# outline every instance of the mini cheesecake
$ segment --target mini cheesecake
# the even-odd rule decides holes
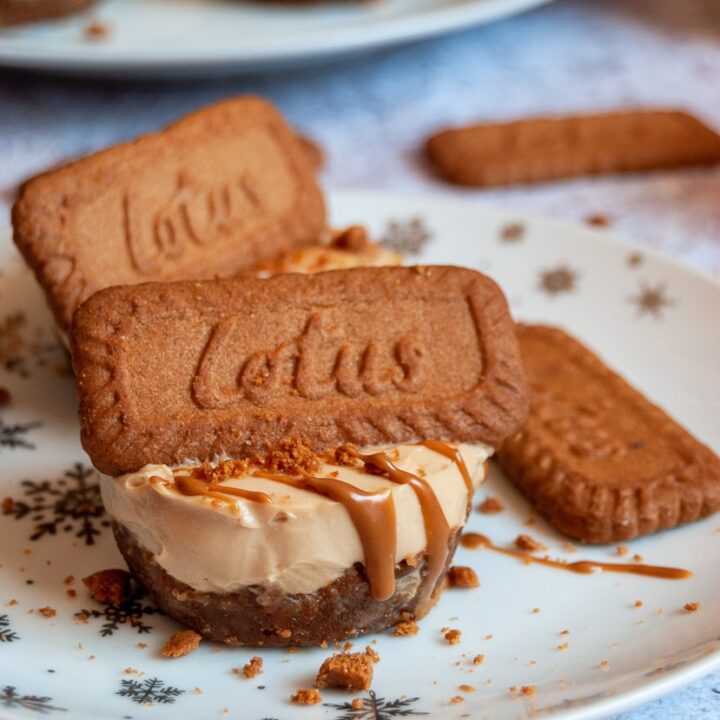
[[[358,450],[349,445],[318,455],[298,442],[288,442],[263,457],[177,466],[147,465],[137,472],[102,480],[103,501],[114,522],[115,537],[132,573],[148,588],[163,611],[208,638],[234,645],[267,646],[305,646],[331,642],[385,629],[406,619],[423,617],[440,595],[446,571],[467,516],[473,491],[486,477],[486,461],[493,449],[485,446],[430,442]]]

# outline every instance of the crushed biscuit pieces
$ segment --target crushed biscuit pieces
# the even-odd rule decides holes
[[[566,629],[564,631],[563,629],[560,633],[561,636],[568,636],[570,633],[570,631]]]
[[[457,695],[450,698],[449,703],[452,704],[459,704],[464,702],[465,701],[464,697],[460,696],[461,695]]]
[[[610,220],[608,216],[599,213],[595,213],[590,215],[585,218],[585,222],[589,225],[595,227],[608,227],[610,224]]]
[[[206,461],[192,468],[190,474],[190,478],[202,480],[208,483],[220,483],[224,481],[238,477],[248,472],[250,465],[248,461],[244,460],[226,460],[221,461],[214,465]]]
[[[635,608],[639,608],[643,606],[643,601],[641,600],[636,600],[634,604],[634,605]]]
[[[417,623],[413,620],[408,620],[398,624],[394,630],[393,635],[398,636],[405,636],[416,635],[419,631],[419,627]]]
[[[516,537],[514,543],[517,548],[524,552],[534,552],[547,550],[548,548],[544,545],[530,536],[525,534],[521,534]]]
[[[170,637],[161,650],[162,655],[168,658],[177,658],[182,657],[194,651],[199,645],[202,639],[201,635],[191,630],[182,630],[176,632]]]
[[[291,703],[308,705],[319,704],[322,700],[319,690],[315,689],[299,689],[290,697]]]
[[[3,512],[8,514],[13,512],[14,508],[14,502],[13,498],[9,497],[5,497],[0,505]]]
[[[72,575],[68,575],[63,581],[65,585],[70,585],[74,583],[76,578]]]
[[[616,547],[616,554],[619,556],[624,556],[629,552],[629,548],[626,546],[621,546],[623,545]]]
[[[67,595],[71,598],[75,598],[77,595],[77,591],[75,590],[76,589],[70,588],[66,590]]]
[[[458,688],[460,691],[468,693],[473,692],[475,692],[475,687],[465,684],[461,684]]]
[[[448,629],[444,634],[444,638],[448,644],[453,645],[459,644],[461,637],[461,631],[457,629]]]
[[[450,586],[456,588],[461,588],[470,589],[479,587],[480,583],[476,574],[472,568],[464,566],[451,566],[448,571],[447,578]]]
[[[638,554],[634,554],[633,557],[633,561],[637,563],[639,563],[643,562],[644,559],[642,555]]]
[[[606,660],[602,660],[599,665],[599,666],[602,670],[606,670],[609,669],[609,662]]]
[[[46,606],[38,609],[38,612],[45,617],[49,618],[53,617],[57,614],[55,609]]]
[[[566,651],[569,647],[569,643],[565,642],[567,643],[562,643],[556,646],[557,651]]]
[[[320,467],[320,458],[307,446],[297,439],[280,441],[277,448],[264,455],[252,458],[252,463],[260,466],[270,473],[285,473],[294,475],[317,472]]]
[[[245,678],[252,679],[263,672],[263,659],[257,656],[253,656],[248,663],[244,665],[242,671]]]
[[[129,597],[131,576],[127,571],[119,569],[109,569],[96,572],[82,579],[83,584],[88,588],[93,599],[101,603],[115,605],[119,605]]]
[[[695,612],[700,609],[700,603],[698,602],[689,602],[684,605],[684,610],[689,613]]]
[[[485,657],[484,654],[479,654],[475,656],[474,657],[472,661],[473,665],[481,665],[484,661]]]
[[[521,686],[520,690],[520,694],[527,697],[533,697],[536,693],[536,687],[533,685],[524,685],[526,686]]]
[[[536,607],[532,609],[532,614],[539,614],[540,612],[540,608]]]
[[[360,710],[364,708],[364,700],[360,698],[356,698],[351,701],[351,707],[355,710]]]
[[[97,20],[93,20],[85,26],[84,31],[85,37],[90,40],[97,41],[106,40],[110,35],[110,26],[107,24]]]
[[[373,662],[365,652],[347,653],[343,652],[333,655],[322,663],[317,675],[315,683],[317,688],[342,688],[352,692],[369,689],[373,678]]]
[[[486,497],[482,502],[478,504],[477,509],[480,512],[484,514],[497,514],[503,511],[505,508],[502,502],[498,498],[492,497]]]

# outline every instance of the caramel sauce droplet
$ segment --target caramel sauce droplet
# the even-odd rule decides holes
[[[443,455],[455,463],[465,482],[468,493],[468,497],[472,496],[474,490],[473,481],[460,451],[458,448],[441,441],[436,441],[431,440],[419,442],[418,445],[426,447],[433,451]]]
[[[391,491],[367,492],[343,481],[333,478],[304,475],[299,478],[257,470],[253,476],[262,477],[302,489],[310,489],[333,500],[342,504],[347,510],[360,538],[364,553],[366,570],[373,597],[377,600],[388,600],[395,592],[395,558],[397,543],[395,506]]]
[[[546,558],[537,557],[518,550],[499,547],[493,544],[490,539],[480,533],[466,533],[461,538],[460,542],[463,547],[472,549],[483,548],[505,555],[517,558],[528,564],[538,564],[580,574],[594,574],[601,571],[654,577],[659,578],[676,580],[690,578],[693,574],[685,569],[639,564],[625,564],[583,560],[570,563]]]
[[[423,593],[418,599],[416,613],[421,613],[425,610],[440,577],[444,572],[449,552],[450,527],[433,489],[427,481],[411,473],[396,467],[388,455],[383,452],[363,454],[354,449],[350,449],[353,455],[385,473],[392,482],[399,484],[410,484],[417,497],[422,511],[427,543],[427,577]]]

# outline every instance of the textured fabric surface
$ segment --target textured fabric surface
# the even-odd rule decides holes
[[[518,17],[437,40],[319,67],[262,77],[137,84],[41,78],[0,71],[0,222],[5,223],[14,186],[28,175],[66,159],[155,128],[204,103],[238,92],[258,92],[275,101],[298,128],[320,142],[328,153],[324,182],[331,189],[381,189],[409,193],[441,193],[512,206],[532,213],[581,220],[597,213],[608,217],[612,228],[640,247],[658,249],[705,272],[720,276],[720,168],[574,181],[534,187],[484,191],[456,189],[437,181],[423,164],[417,150],[427,134],[447,124],[568,111],[592,111],[631,106],[666,106],[687,109],[720,130],[720,2],[713,0],[562,0]],[[622,720],[689,720],[720,717],[720,673],[622,716]]]

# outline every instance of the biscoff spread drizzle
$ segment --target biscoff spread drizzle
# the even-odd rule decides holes
[[[251,472],[254,477],[265,478],[301,489],[313,491],[342,504],[346,509],[358,533],[363,549],[365,566],[373,597],[378,600],[389,599],[395,592],[395,557],[397,545],[395,505],[390,490],[367,492],[334,477],[319,477],[315,474],[320,467],[320,459],[309,448],[296,441],[286,441],[267,455],[241,461],[222,461],[214,465],[206,463],[191,469],[180,468],[173,472],[177,490],[184,495],[201,495],[212,499],[212,505],[227,504],[233,512],[236,505],[228,495],[262,503],[273,503],[269,494],[224,485],[223,481]],[[447,563],[451,530],[432,486],[423,478],[397,467],[385,451],[365,454],[346,444],[324,459],[329,465],[348,465],[357,470],[384,474],[393,483],[410,485],[420,504],[426,536],[428,577],[418,604],[419,611],[426,605]],[[468,488],[468,495],[473,490],[472,480],[459,450],[443,442],[428,441],[419,443],[455,462]]]
[[[420,442],[417,444],[427,448],[446,457],[455,463],[465,482],[468,493],[468,497],[472,496],[474,489],[473,481],[466,464],[459,449],[442,441],[429,440]]]
[[[450,529],[448,522],[433,489],[427,481],[420,477],[397,467],[386,452],[364,454],[348,446],[349,452],[369,466],[381,471],[393,482],[399,484],[409,484],[415,493],[421,508],[426,535],[427,549],[427,576],[422,595],[418,598],[417,612],[422,612],[430,599],[437,582],[445,569],[449,553]]]
[[[347,510],[360,538],[364,554],[364,563],[373,597],[377,600],[388,600],[395,592],[395,556],[397,544],[395,505],[390,491],[367,492],[343,481],[333,478],[304,475],[299,478],[258,470],[254,475],[303,489],[312,490],[342,504]]]
[[[490,539],[480,533],[465,533],[461,539],[462,546],[471,549],[482,548],[486,549],[523,560],[527,564],[539,564],[579,574],[593,574],[602,571],[647,576],[665,579],[685,579],[693,575],[689,571],[677,568],[639,564],[626,564],[584,560],[572,562],[566,562],[545,557],[539,557],[533,556],[523,551],[495,546]]]

